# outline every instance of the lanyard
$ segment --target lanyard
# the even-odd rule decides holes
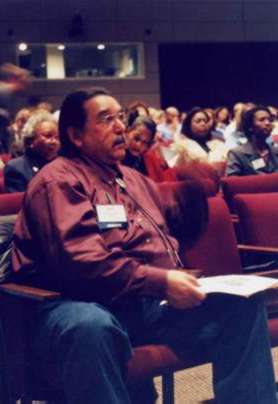
[[[183,268],[183,264],[180,257],[178,253],[172,244],[171,240],[170,239],[167,234],[162,231],[162,230],[152,217],[143,206],[141,206],[137,200],[131,195],[127,189],[125,182],[120,178],[116,178],[115,181],[119,186],[121,190],[127,194],[141,211],[146,218],[151,224],[157,232],[161,238],[167,251],[170,258],[174,264],[175,268]]]

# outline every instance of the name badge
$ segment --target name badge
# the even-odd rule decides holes
[[[126,228],[127,226],[127,219],[125,209],[123,205],[109,204],[107,205],[96,205],[96,209],[98,225],[100,229],[119,228]]]
[[[259,158],[257,159],[253,161],[252,160],[252,165],[254,169],[254,170],[258,170],[265,167],[266,166],[265,161],[261,158]]]

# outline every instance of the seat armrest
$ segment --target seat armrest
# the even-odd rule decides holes
[[[53,300],[58,298],[62,295],[60,293],[46,290],[38,288],[22,285],[14,283],[4,283],[0,285],[0,294],[10,295],[11,296],[15,296],[32,300],[40,301],[49,300]]]
[[[248,252],[253,253],[251,252],[257,253],[261,253],[278,254],[278,247],[263,246],[259,246],[243,244],[238,244],[238,248],[240,252]]]

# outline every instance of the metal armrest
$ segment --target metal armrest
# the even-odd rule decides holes
[[[244,244],[238,244],[238,248],[240,252],[248,252],[253,253],[251,252],[257,253],[261,253],[278,254],[278,247],[261,246],[257,246]]]
[[[32,300],[40,301],[57,299],[61,296],[60,293],[46,290],[28,286],[12,283],[2,283],[4,284],[0,284],[0,294],[4,294],[7,295],[20,297]]]

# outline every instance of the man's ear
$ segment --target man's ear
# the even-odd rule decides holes
[[[71,143],[73,143],[77,148],[81,148],[82,144],[81,132],[77,128],[71,127],[70,126],[67,130],[69,139],[70,139]]]

